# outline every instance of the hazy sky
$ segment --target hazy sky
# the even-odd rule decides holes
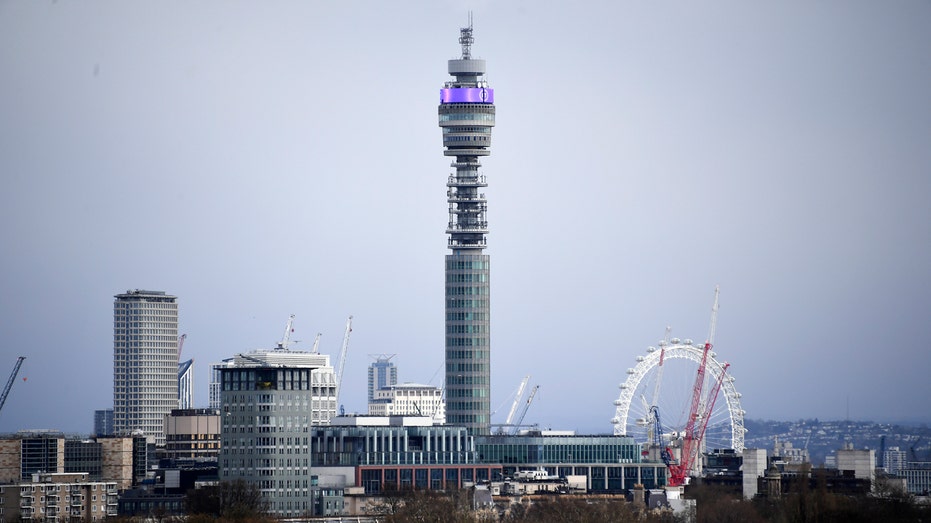
[[[337,355],[347,315],[355,316],[342,400],[348,411],[365,411],[366,367],[375,353],[395,354],[401,380],[441,385],[444,345],[443,277],[449,160],[443,156],[436,112],[448,59],[459,57],[458,32],[474,11],[474,56],[486,59],[498,110],[491,156],[483,160],[491,231],[493,408],[505,404],[525,374],[541,387],[525,421],[585,432],[608,432],[624,371],[671,326],[679,338],[706,339],[715,284],[722,288],[715,343],[719,359],[728,360],[748,418],[794,419],[811,417],[930,421],[931,167],[931,1],[720,2],[233,2],[1,1],[0,14],[0,378],[4,384],[18,354],[28,357],[0,418],[0,433],[35,427],[90,432],[93,410],[112,407],[112,296],[132,288],[163,290],[178,296],[185,357],[196,358],[196,404],[207,405],[208,364],[244,351],[274,346],[293,312],[297,347],[309,349],[315,333],[322,331],[321,350]],[[492,418],[502,422],[509,403]]]

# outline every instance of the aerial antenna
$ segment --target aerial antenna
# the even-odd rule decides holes
[[[461,28],[459,42],[462,47],[462,59],[467,60],[471,59],[471,46],[474,41],[472,34],[472,13],[470,10],[469,15],[469,23],[468,27]]]

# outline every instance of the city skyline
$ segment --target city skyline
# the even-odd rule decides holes
[[[705,339],[714,285],[722,286],[715,351],[729,363],[749,419],[927,420],[931,356],[918,345],[931,334],[924,297],[931,291],[931,190],[929,37],[931,6],[920,1],[879,6],[867,2],[749,6],[734,2],[674,7],[585,1],[579,5],[474,5],[475,55],[489,60],[488,78],[498,97],[495,159],[487,163],[491,255],[495,258],[491,423],[499,421],[523,375],[541,387],[526,420],[548,427],[607,433],[625,370],[670,327],[677,338]],[[187,334],[183,357],[195,359],[195,406],[206,406],[210,364],[253,349],[273,347],[289,314],[295,314],[296,348],[306,350],[321,331],[321,352],[337,356],[346,316],[355,316],[344,384],[347,411],[365,412],[367,353],[396,353],[400,382],[443,384],[443,267],[447,160],[438,154],[436,108],[447,61],[461,54],[453,36],[468,20],[468,8],[449,3],[415,6],[281,4],[277,7],[215,4],[161,9],[90,2],[82,5],[11,3],[0,7],[0,135],[0,217],[3,244],[0,376],[7,376],[18,355],[27,358],[0,417],[0,432],[40,428],[91,432],[94,411],[112,403],[112,296],[128,288],[161,289],[179,298],[179,334]],[[83,391],[64,398],[42,393],[58,386]]]

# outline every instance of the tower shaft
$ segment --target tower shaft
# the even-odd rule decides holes
[[[488,434],[490,425],[490,300],[489,256],[483,253],[487,243],[488,226],[486,217],[487,203],[481,189],[487,186],[484,176],[479,173],[479,157],[490,155],[491,130],[495,123],[494,93],[485,80],[485,61],[471,57],[472,25],[461,30],[459,42],[462,46],[462,58],[449,60],[448,71],[455,79],[446,83],[440,94],[439,123],[443,134],[444,156],[454,157],[447,183],[447,199],[449,207],[448,244],[451,253],[446,256],[445,276],[446,346],[446,410],[448,423],[468,427],[473,434]]]

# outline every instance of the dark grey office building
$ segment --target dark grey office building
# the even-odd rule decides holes
[[[462,57],[448,61],[448,73],[456,79],[447,82],[440,92],[439,125],[442,129],[444,155],[455,159],[450,166],[455,170],[448,176],[447,191],[449,208],[448,245],[451,253],[446,256],[445,283],[446,339],[446,423],[467,427],[474,434],[488,434],[490,422],[490,309],[489,255],[483,254],[487,244],[486,198],[480,190],[487,186],[484,175],[479,174],[479,158],[490,154],[491,130],[495,123],[494,93],[485,80],[485,60],[471,58],[472,26],[461,29],[460,38]]]

